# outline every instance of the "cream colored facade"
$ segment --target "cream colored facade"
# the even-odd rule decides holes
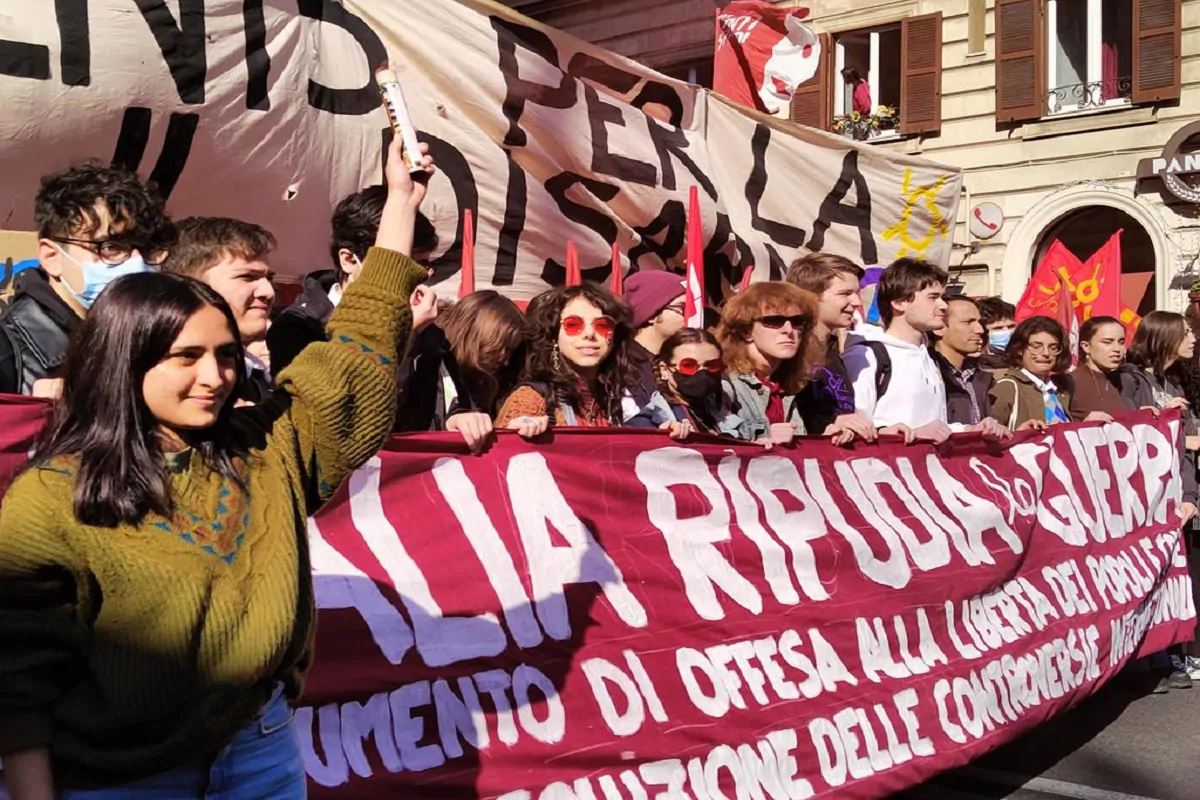
[[[1178,104],[1109,108],[1057,115],[1010,126],[999,125],[996,118],[996,0],[810,0],[813,28],[832,33],[867,28],[922,14],[942,12],[942,125],[938,135],[875,145],[922,156],[964,169],[966,178],[954,241],[963,247],[950,266],[964,265],[963,278],[972,294],[997,293],[1014,302],[1024,291],[1040,248],[1052,240],[1057,224],[1086,208],[1094,219],[1113,217],[1106,209],[1121,211],[1145,230],[1146,238],[1136,235],[1140,245],[1126,248],[1124,269],[1139,269],[1129,261],[1153,258],[1154,281],[1147,299],[1159,308],[1182,310],[1189,285],[1200,279],[1198,206],[1179,204],[1173,197],[1145,187],[1139,193],[1136,175],[1140,161],[1162,155],[1165,143],[1183,126],[1200,119],[1200,0],[1182,0],[1182,97]],[[974,207],[988,201],[1002,208],[1004,222],[996,238],[982,242],[978,254],[969,254],[968,216]],[[970,29],[983,22],[983,47],[972,51]],[[1126,243],[1136,237],[1126,230]]]

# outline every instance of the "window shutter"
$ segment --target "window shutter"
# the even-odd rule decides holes
[[[812,78],[799,86],[792,99],[790,110],[790,119],[799,124],[827,131],[832,127],[832,107],[830,91],[833,45],[832,36],[822,33],[820,37],[821,51],[818,70]]]
[[[1145,103],[1179,99],[1181,94],[1181,0],[1133,0],[1133,70],[1132,103]]]
[[[939,132],[941,123],[942,13],[937,13],[904,19],[902,27],[901,61],[900,134],[925,134]]]
[[[996,120],[1003,123],[1036,119],[1045,114],[1046,100],[1045,75],[1046,59],[1044,11],[1044,0],[996,0]]]

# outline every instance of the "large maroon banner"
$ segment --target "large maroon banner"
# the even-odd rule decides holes
[[[319,618],[317,659],[295,721],[314,798],[504,797],[508,800],[644,800],[649,797],[774,800],[882,797],[973,759],[1091,695],[1131,659],[1191,638],[1195,615],[1176,517],[1179,500],[1179,419],[1142,413],[1108,425],[1063,426],[1001,446],[964,435],[939,448],[890,444],[839,449],[813,439],[773,452],[716,439],[673,444],[656,432],[559,431],[536,445],[505,434],[485,456],[469,457],[452,435],[400,436],[359,471],[309,527]],[[0,406],[0,472],[7,473],[22,460],[42,407],[27,402]]]

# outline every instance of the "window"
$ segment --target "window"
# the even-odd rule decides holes
[[[873,139],[898,136],[898,114],[901,104],[901,29],[898,25],[878,29],[842,33],[834,36],[834,126],[841,126],[843,134],[855,139]],[[848,119],[854,111],[871,120],[870,128],[851,126]]]
[[[1047,0],[1047,82],[1048,90],[1047,113],[1052,114],[1129,104],[1132,93],[1132,0]]]
[[[708,88],[712,88],[714,71],[713,60],[711,55],[706,58],[660,67],[658,71],[670,77]]]
[[[855,140],[888,140],[899,136],[932,134],[941,129],[941,77],[942,15],[938,13],[913,17],[889,25],[821,35],[821,59],[816,75],[798,88],[791,105],[791,119],[803,125],[835,131]]]
[[[996,0],[996,118],[1001,123],[1019,122],[1070,112],[1179,100],[1181,92],[1181,0]]]

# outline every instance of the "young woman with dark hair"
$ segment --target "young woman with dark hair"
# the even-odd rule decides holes
[[[492,435],[492,420],[498,409],[500,400],[513,390],[525,363],[529,324],[514,302],[494,291],[482,290],[471,294],[451,306],[415,338],[401,365],[400,392],[396,431],[449,430],[459,432],[473,450],[478,451]]]
[[[608,290],[596,284],[586,283],[578,286],[554,289],[533,300],[526,311],[532,335],[529,360],[523,382],[505,399],[496,419],[497,427],[513,429],[530,438],[541,434],[551,425],[569,427],[619,427],[640,410],[629,408],[626,398],[639,381],[639,372],[627,349],[632,336],[630,309]]]
[[[1071,368],[1071,356],[1065,331],[1055,319],[1043,316],[1033,316],[1018,325],[1005,352],[1010,368],[998,374],[991,392],[993,418],[1013,431],[1069,422],[1067,410],[1070,406],[1071,382],[1066,373]]]
[[[1179,409],[1182,413],[1184,441],[1181,457],[1182,502],[1179,507],[1179,515],[1185,535],[1193,540],[1197,533],[1192,529],[1200,496],[1197,483],[1195,450],[1200,447],[1197,420],[1185,397],[1184,390],[1174,381],[1175,366],[1194,357],[1196,338],[1191,327],[1183,316],[1174,312],[1154,311],[1144,317],[1135,333],[1128,355],[1132,369],[1123,370],[1118,376],[1123,397],[1136,408]],[[1200,666],[1194,659],[1173,662],[1171,672],[1161,678],[1154,691],[1159,694],[1172,689],[1191,688],[1191,670]],[[1149,658],[1152,666],[1168,661],[1167,653],[1159,653]],[[1189,561],[1200,555],[1193,550],[1189,554]],[[1190,565],[1194,575],[1198,570],[1193,561]]]
[[[100,296],[73,339],[66,362],[64,391],[32,459],[4,497],[0,526],[0,752],[11,800],[180,800],[211,796],[232,800],[297,800],[305,796],[305,772],[286,701],[297,698],[309,663],[316,615],[308,560],[306,519],[384,442],[394,419],[396,344],[410,325],[409,296],[428,273],[406,257],[424,184],[413,184],[395,145],[387,169],[392,190],[376,242],[363,269],[330,321],[331,341],[311,344],[283,374],[275,392],[256,407],[234,409],[233,397],[244,376],[242,349],[233,312],[215,292],[189,278],[151,272],[119,278]]]
[[[1069,411],[1072,421],[1111,421],[1113,416],[1134,409],[1133,405],[1122,396],[1118,384],[1118,376],[1121,370],[1133,368],[1125,364],[1126,344],[1126,330],[1124,324],[1112,317],[1102,316],[1088,319],[1080,328],[1079,365],[1073,375],[1073,390],[1070,401]]]
[[[719,341],[707,330],[684,328],[665,340],[655,361],[657,376],[657,394],[652,400],[653,408],[644,410],[631,424],[663,425],[660,418],[683,425],[687,430],[705,434],[736,437],[741,420],[734,414],[721,384],[725,368]]]

